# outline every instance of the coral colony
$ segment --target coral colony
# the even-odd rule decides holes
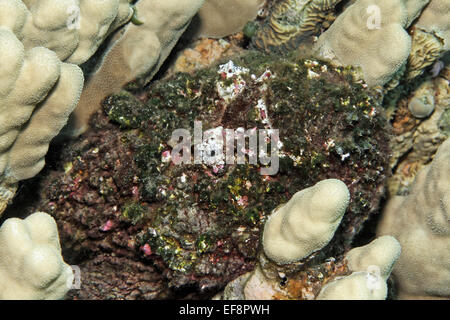
[[[0,299],[196,299],[239,300],[450,299],[450,66],[450,1],[443,0],[0,0]],[[179,313],[212,316],[214,309],[184,304]],[[267,312],[266,308],[256,311],[247,306],[239,312]]]

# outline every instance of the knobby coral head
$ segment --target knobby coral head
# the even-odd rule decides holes
[[[166,58],[172,48],[203,1],[139,1],[133,9],[129,0],[88,1],[56,0],[35,1],[1,0],[0,5],[0,45],[2,89],[0,96],[0,202],[0,213],[4,210],[14,195],[18,181],[33,177],[43,168],[49,143],[66,124],[71,113],[75,110],[67,130],[72,135],[77,135],[86,129],[87,120],[106,95],[112,93],[126,83],[140,76],[151,78]],[[110,47],[94,56],[103,42],[132,18],[137,10],[143,23],[139,28],[136,24],[129,24],[110,40]],[[82,94],[84,75],[77,66],[91,59],[88,65],[97,72],[85,66],[87,82]],[[118,64],[125,69],[117,69]]]

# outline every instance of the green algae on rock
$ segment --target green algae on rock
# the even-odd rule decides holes
[[[335,236],[328,246],[314,256],[316,260],[339,256],[349,249],[353,238],[369,215],[375,211],[383,191],[388,159],[388,130],[380,105],[381,99],[363,83],[354,80],[354,72],[352,68],[335,67],[320,61],[295,57],[283,58],[255,52],[250,52],[220,65],[191,74],[179,73],[166,80],[156,81],[138,97],[126,92],[111,96],[104,101],[104,113],[98,113],[92,120],[93,129],[62,151],[63,160],[72,164],[46,175],[44,183],[50,187],[42,191],[42,199],[38,207],[52,213],[58,222],[65,259],[80,266],[84,275],[83,289],[74,293],[80,298],[99,298],[108,295],[107,290],[114,282],[114,298],[200,297],[211,296],[232,280],[253,268],[257,257],[261,230],[267,215],[296,192],[324,179],[337,178],[346,184],[350,192],[350,205]],[[220,165],[196,164],[176,165],[169,160],[173,145],[172,132],[177,129],[193,129],[195,121],[201,121],[204,130],[219,128],[280,129],[279,173],[271,176],[260,175],[263,164]],[[103,263],[108,270],[116,268],[118,272],[128,262],[127,268],[138,274],[145,271],[151,273],[145,289],[139,289],[144,281],[138,275],[140,285],[130,283],[109,271],[103,286],[100,273]]]

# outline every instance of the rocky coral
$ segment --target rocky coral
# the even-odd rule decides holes
[[[352,249],[354,238],[377,207],[390,169],[395,174],[387,180],[390,199],[377,234],[397,236],[404,249],[389,281],[391,298],[396,284],[399,298],[448,298],[448,168],[449,142],[442,143],[450,133],[448,43],[449,2],[444,0],[291,0],[265,1],[271,8],[269,18],[261,23],[263,12],[241,32],[221,40],[202,39],[180,53],[180,58],[154,83],[148,86],[203,1],[109,0],[0,0],[0,51],[3,89],[0,93],[0,214],[15,194],[19,180],[30,178],[42,169],[50,141],[64,125],[79,96],[83,80],[80,70],[69,62],[80,64],[89,81],[82,103],[66,132],[74,136],[85,130],[90,117],[105,96],[128,84],[122,93],[108,97],[90,122],[93,129],[76,141],[60,147],[45,160],[52,164],[38,178],[22,184],[17,200],[5,216],[19,216],[43,210],[56,217],[66,260],[81,267],[83,290],[69,292],[72,299],[111,299],[209,298],[226,286],[219,299],[386,299],[388,278],[401,250],[398,241],[385,235],[362,247]],[[40,212],[24,220],[7,220],[0,229],[0,284],[0,298],[62,298],[68,288],[62,284],[72,276],[61,257],[53,220]],[[200,29],[203,35],[221,36],[241,29],[245,19],[253,19],[262,0],[228,1],[208,0],[198,16],[215,28]],[[340,191],[330,197],[349,206],[347,211],[316,199],[334,187]],[[238,147],[225,157],[219,152],[231,131]],[[288,55],[280,57],[251,52],[235,57],[229,56],[249,48]],[[380,105],[386,106],[394,128],[392,137]],[[48,256],[49,268],[32,260],[36,256]],[[228,59],[213,68],[193,72],[224,57]],[[246,13],[220,23],[220,18],[245,9]],[[25,244],[26,250],[12,250],[11,239]],[[316,58],[310,58],[311,48],[321,32],[316,48]],[[13,271],[6,262],[15,253]],[[256,140],[261,148],[254,152],[251,146]],[[374,229],[377,221],[370,220],[368,228]],[[194,127],[194,138],[185,139]],[[308,51],[308,59],[297,56]],[[198,138],[198,127],[206,131]]]
[[[417,172],[431,161],[440,144],[450,135],[450,124],[449,120],[450,110],[450,91],[449,87],[450,71],[449,67],[442,69],[441,76],[434,79],[427,80],[420,85],[413,91],[411,95],[403,98],[397,103],[395,116],[393,120],[394,135],[391,140],[392,156],[390,160],[390,165],[393,169],[393,175],[388,179],[389,195],[400,195],[408,193],[410,186],[414,179]],[[427,118],[418,119],[412,115],[411,104],[415,104],[414,100],[419,100],[419,106],[422,107],[422,101],[424,98],[428,101],[433,102],[434,111]]]
[[[15,218],[7,219],[0,228],[0,300],[11,299],[62,299],[72,286],[74,277],[71,267],[64,263],[61,256],[61,250],[58,237],[57,227],[54,219],[46,213],[37,212],[22,220]]]
[[[419,76],[430,66],[443,55],[444,50],[442,40],[433,35],[422,30],[420,28],[414,27],[411,34],[412,40],[412,47],[407,62],[405,78],[410,81]]]
[[[348,186],[350,193],[349,209],[333,239],[327,247],[312,255],[319,261],[332,256],[338,256],[349,248],[351,240],[377,205],[382,192],[388,153],[386,122],[379,107],[377,92],[365,89],[363,84],[355,82],[352,68],[334,68],[320,61],[296,58],[287,59],[251,52],[219,66],[191,74],[177,74],[170,79],[153,83],[146,92],[139,93],[137,98],[125,93],[109,97],[103,104],[110,120],[122,126],[121,131],[100,112],[92,122],[95,128],[74,145],[61,151],[62,161],[66,163],[64,172],[48,172],[41,182],[46,188],[41,190],[42,201],[37,207],[48,210],[57,218],[62,240],[64,257],[72,263],[80,265],[83,274],[95,275],[83,282],[83,290],[73,293],[82,298],[104,297],[107,288],[126,281],[115,276],[112,280],[103,279],[100,269],[126,268],[135,272],[140,285],[147,284],[147,289],[140,291],[135,284],[119,285],[114,294],[116,298],[132,297],[129,288],[136,288],[132,298],[171,296],[210,296],[237,276],[253,269],[265,215],[296,192],[323,179],[339,178]],[[259,174],[268,165],[247,163],[242,165],[200,164],[175,165],[169,161],[174,144],[170,137],[175,129],[193,128],[195,120],[201,121],[205,130],[220,128],[280,129],[279,172],[271,177]],[[137,274],[148,269],[149,278]]]
[[[322,27],[327,28],[334,20],[335,16],[334,7],[342,1],[340,0],[283,0],[275,3],[270,12],[269,16],[252,38],[252,43],[258,48],[265,51],[276,52],[282,52],[297,49],[300,43],[310,36],[318,34]]]
[[[403,299],[434,298],[449,298],[450,294],[450,255],[450,226],[449,221],[450,213],[449,209],[450,197],[450,141],[448,138],[439,148],[431,164],[422,169],[417,175],[412,189],[408,195],[391,198],[384,210],[381,222],[378,227],[378,234],[396,236],[402,247],[402,253],[393,271],[398,289],[398,298]]]

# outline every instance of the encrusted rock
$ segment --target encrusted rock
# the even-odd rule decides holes
[[[107,298],[108,276],[100,274],[104,264],[109,270],[113,256],[119,258],[124,268],[141,271],[139,265],[152,266],[153,278],[145,282],[155,290],[134,291],[135,283],[118,287],[113,298],[184,297],[211,297],[233,279],[253,269],[257,258],[260,236],[266,215],[296,192],[324,179],[335,178],[344,182],[350,191],[349,208],[329,245],[314,256],[320,265],[326,257],[338,257],[350,247],[351,240],[377,206],[384,187],[388,150],[386,121],[379,106],[380,100],[375,91],[368,90],[364,84],[354,80],[354,71],[350,68],[336,68],[319,61],[293,57],[288,59],[251,52],[220,65],[191,74],[179,73],[169,79],[155,82],[147,90],[138,92],[136,97],[126,92],[109,97],[104,103],[104,110],[92,119],[93,130],[59,152],[64,168],[48,170],[40,182],[43,187],[37,189],[42,198],[34,207],[45,209],[54,215],[59,225],[64,255],[71,263],[80,265],[81,271],[97,275],[86,277],[81,291],[73,292],[76,297]],[[176,156],[172,134],[175,129],[193,130],[195,120],[200,121],[204,131],[217,128],[279,130],[279,140],[273,138],[269,145],[278,145],[279,169],[274,175],[260,175],[271,164],[227,164],[219,162],[176,165],[169,160]],[[205,140],[200,144],[207,148],[211,145]],[[135,275],[136,282],[144,276]],[[115,277],[116,284],[123,281]]]

